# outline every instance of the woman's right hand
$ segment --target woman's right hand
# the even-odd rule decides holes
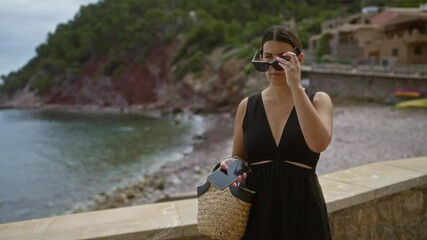
[[[229,157],[220,162],[220,168],[224,170],[228,170],[228,166],[227,166],[231,161],[236,160],[236,157]],[[242,173],[244,174],[238,176],[237,180],[231,185],[235,186],[239,186],[237,185],[242,181],[247,178],[247,174],[246,173]]]

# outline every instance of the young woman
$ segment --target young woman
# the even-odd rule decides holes
[[[321,152],[325,150],[331,141],[333,125],[332,120],[332,103],[330,97],[325,92],[308,93],[301,85],[301,64],[304,58],[300,41],[292,29],[282,26],[273,26],[267,30],[262,39],[261,49],[255,53],[253,63],[258,71],[264,71],[269,82],[269,86],[262,91],[242,100],[238,107],[236,114],[232,155],[245,160],[249,165],[252,171],[239,177],[238,182],[245,178],[248,188],[256,192],[252,205],[244,239],[268,239],[315,240],[331,239],[327,211],[324,197],[315,172],[315,168]],[[221,168],[226,169],[230,159],[225,159],[221,164]]]

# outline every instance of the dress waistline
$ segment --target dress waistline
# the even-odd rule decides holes
[[[303,169],[310,170],[314,170],[313,168],[305,164],[300,163],[286,160],[281,161],[275,160],[264,160],[262,161],[255,162],[253,163],[249,163],[250,166],[253,166],[265,164],[273,162],[281,162],[289,164]]]

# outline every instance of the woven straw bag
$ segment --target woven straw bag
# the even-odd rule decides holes
[[[198,187],[197,186],[198,206],[198,212],[197,216],[198,224],[198,231],[202,234],[210,237],[213,239],[218,239],[237,240],[242,238],[245,232],[251,204],[252,198],[255,192],[245,188],[231,185],[221,190],[218,189],[208,181],[206,183]],[[213,169],[215,170],[219,168],[219,164]]]

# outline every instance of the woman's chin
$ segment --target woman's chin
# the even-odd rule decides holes
[[[285,75],[283,74],[271,74],[269,77],[269,78],[271,82],[282,83],[286,83]]]

